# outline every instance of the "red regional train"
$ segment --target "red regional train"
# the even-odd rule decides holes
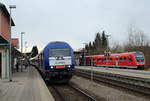
[[[82,56],[81,56],[79,60],[79,65],[94,66],[110,67],[126,68],[144,69],[145,62],[145,58],[143,53],[138,51],[134,52],[130,52],[122,53],[117,53],[106,55],[107,54],[103,55],[85,56],[86,57]]]

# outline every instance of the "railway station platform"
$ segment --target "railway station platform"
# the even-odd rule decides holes
[[[76,66],[77,69],[81,69],[91,71],[92,70],[93,71],[107,73],[117,74],[127,76],[139,78],[144,79],[150,79],[150,71],[140,70],[128,69],[114,68],[102,67],[88,66]]]
[[[9,81],[4,79],[0,79],[0,101],[54,101],[54,99],[48,89],[43,80],[38,72],[34,67],[31,66],[29,67],[25,70],[22,71],[24,72],[17,72],[13,74],[12,79],[14,81],[10,82]]]

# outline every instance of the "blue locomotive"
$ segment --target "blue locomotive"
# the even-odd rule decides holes
[[[40,70],[42,74],[45,79],[61,82],[68,82],[71,78],[74,73],[75,63],[74,57],[73,50],[69,44],[65,42],[57,41],[53,42],[50,42],[38,56],[37,59],[38,57],[38,64],[39,70]]]

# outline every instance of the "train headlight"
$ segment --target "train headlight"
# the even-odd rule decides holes
[[[52,69],[55,67],[51,66],[51,70]]]
[[[71,66],[72,65],[68,65],[69,69]]]

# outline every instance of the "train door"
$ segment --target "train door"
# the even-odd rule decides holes
[[[123,66],[123,57],[120,57],[119,60],[119,65],[120,67]]]
[[[92,58],[89,58],[89,66],[92,66],[92,60],[91,62]]]
[[[128,66],[132,66],[133,65],[132,61],[133,63],[133,60],[131,56],[128,56]]]
[[[0,52],[0,77],[1,79],[2,69],[2,56]]]
[[[94,60],[95,62],[94,58],[91,57],[90,60],[90,66],[94,66],[95,65]]]
[[[115,58],[116,61],[115,62],[116,66],[118,66],[119,57],[117,55]]]
[[[124,62],[124,66],[127,66],[127,57],[125,57],[123,58]]]

